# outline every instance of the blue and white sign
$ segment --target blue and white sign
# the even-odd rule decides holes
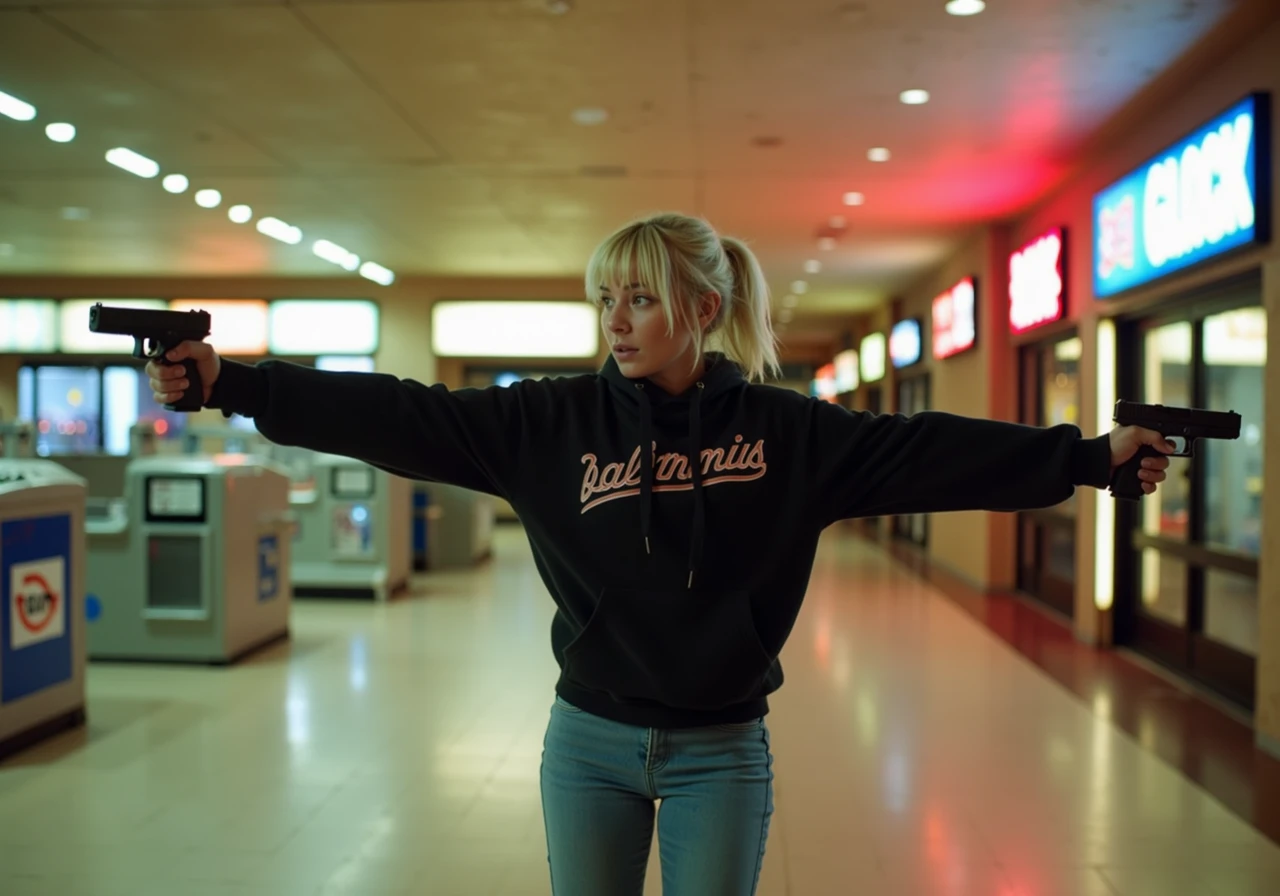
[[[889,340],[889,355],[894,369],[901,369],[919,362],[922,352],[922,329],[919,319],[909,318],[897,322],[892,328]]]
[[[71,520],[68,514],[8,521],[0,525],[0,600],[4,608],[0,615],[0,702],[9,703],[69,680],[72,675],[72,660],[70,616]]]
[[[263,602],[276,598],[279,593],[279,549],[277,535],[259,536],[258,545],[258,602]]]
[[[1094,295],[1107,298],[1234,249],[1269,239],[1269,95],[1255,93],[1139,169],[1094,196]]]

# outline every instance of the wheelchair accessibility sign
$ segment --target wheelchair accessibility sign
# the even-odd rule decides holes
[[[258,599],[260,603],[276,598],[279,593],[279,549],[277,535],[260,536],[258,543],[258,564],[259,568],[258,583]]]

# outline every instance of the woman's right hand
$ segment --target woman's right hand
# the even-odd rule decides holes
[[[166,357],[172,364],[162,364],[155,360],[149,361],[145,367],[156,402],[162,404],[174,403],[180,400],[188,385],[182,360],[195,360],[203,388],[202,404],[207,403],[221,369],[221,359],[210,344],[197,341],[184,341],[167,353]]]

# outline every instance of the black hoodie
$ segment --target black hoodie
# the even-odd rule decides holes
[[[445,482],[508,499],[527,530],[538,570],[558,609],[551,628],[552,650],[561,667],[557,693],[586,711],[631,725],[674,728],[745,721],[767,713],[767,698],[784,680],[778,656],[793,626],[806,590],[820,533],[832,522],[851,517],[974,509],[1005,511],[1051,506],[1071,496],[1074,485],[1106,486],[1111,472],[1108,437],[1085,440],[1074,425],[1038,428],[927,411],[911,417],[857,413],[780,388],[747,383],[737,365],[716,354],[701,381],[682,395],[672,396],[647,380],[628,380],[610,358],[598,374],[479,389],[450,390],[382,374],[324,372],[279,361],[250,366],[225,360],[208,406],[253,417],[260,432],[273,442],[358,458],[408,478]]]

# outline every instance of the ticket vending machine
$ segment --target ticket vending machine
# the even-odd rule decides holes
[[[124,474],[125,515],[89,521],[86,609],[90,658],[227,663],[288,634],[292,593],[289,569],[294,526],[289,506],[289,480],[282,471],[257,458],[154,457],[131,459]]]
[[[412,569],[412,483],[355,459],[317,453],[310,458],[309,476],[296,482],[291,499],[299,527],[293,550],[293,583],[297,596],[370,598],[383,601],[408,584]]]
[[[52,461],[1,459],[0,464],[0,757],[15,752],[66,728],[82,724],[85,718],[84,523],[85,483]]]

